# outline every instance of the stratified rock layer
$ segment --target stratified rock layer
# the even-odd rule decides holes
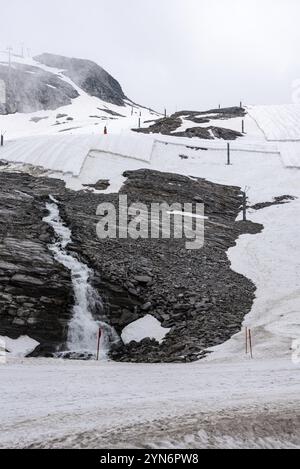
[[[67,326],[72,313],[73,293],[69,272],[54,260],[48,246],[55,238],[50,227],[42,221],[45,214],[44,206],[49,194],[59,200],[61,215],[72,231],[72,243],[68,248],[70,253],[77,256],[96,272],[91,282],[103,297],[107,319],[120,335],[124,327],[147,314],[151,314],[161,322],[163,326],[171,329],[162,345],[148,338],[140,343],[132,343],[111,351],[112,358],[120,361],[151,362],[192,361],[202,357],[208,347],[220,344],[240,330],[245,315],[250,311],[256,289],[250,280],[232,271],[226,252],[242,233],[257,233],[262,227],[249,222],[235,222],[240,209],[242,193],[239,188],[214,184],[205,180],[147,170],[125,172],[127,180],[120,193],[128,195],[128,202],[141,202],[149,206],[154,202],[181,203],[204,202],[206,214],[205,243],[203,249],[187,251],[184,239],[104,239],[97,239],[96,226],[100,219],[96,214],[97,206],[103,202],[112,202],[118,208],[119,194],[95,194],[89,191],[73,192],[65,189],[61,181],[18,174],[0,173],[0,334],[15,337],[26,334],[42,343],[37,353],[42,355],[63,347],[67,334]]]
[[[28,335],[41,343],[40,352],[46,354],[60,348],[66,341],[68,325],[71,316],[72,294],[72,286],[69,272],[61,265],[56,262],[48,248],[53,239],[52,230],[42,220],[45,215],[45,201],[49,193],[55,193],[64,186],[60,181],[41,179],[36,179],[26,175],[0,173],[0,335],[16,338],[22,335]]]
[[[98,204],[102,202],[113,202],[118,208],[118,194],[88,194],[67,192],[61,201],[64,208],[64,217],[71,227],[73,235],[73,250],[80,253],[96,272],[95,284],[104,297],[108,318],[118,332],[135,320],[151,313],[167,328],[172,329],[162,345],[147,339],[139,344],[133,343],[112,353],[113,359],[145,362],[174,361],[190,361],[198,359],[206,348],[222,343],[240,330],[245,315],[250,311],[256,289],[250,280],[232,271],[226,252],[234,244],[241,233],[257,233],[262,227],[249,222],[235,222],[240,209],[242,193],[239,188],[214,184],[205,180],[147,170],[125,172],[127,180],[120,193],[127,194],[129,202],[141,202],[149,206],[154,202],[183,203],[203,201],[208,219],[206,223],[204,248],[199,250],[187,251],[184,240],[127,239],[99,240],[96,236],[96,225],[99,220],[95,215]]]
[[[6,103],[0,105],[0,114],[12,114],[17,112],[26,113],[34,112],[42,110],[53,110],[63,106],[71,104],[73,99],[79,96],[78,92],[69,84],[64,81],[56,75],[42,70],[36,67],[14,63],[10,70],[8,66],[0,65],[0,79],[4,81],[6,89]]]

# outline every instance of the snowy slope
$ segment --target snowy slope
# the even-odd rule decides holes
[[[106,135],[89,131],[89,127],[84,127],[81,131],[52,135],[43,135],[19,138],[6,142],[4,147],[0,148],[0,159],[4,161],[34,165],[45,169],[79,177],[83,184],[95,182],[86,177],[85,165],[90,163],[89,158],[93,158],[94,166],[94,171],[89,164],[88,176],[97,177],[99,170],[103,166],[102,161],[108,158],[110,164],[106,166],[106,170],[110,172],[110,167],[118,162],[118,157],[132,158],[150,163],[152,156],[158,151],[163,152],[168,142],[168,148],[173,147],[174,151],[188,151],[187,146],[195,145],[210,149],[214,151],[226,152],[227,144],[223,141],[212,141],[155,135],[144,135],[120,129],[120,122],[115,122],[115,131]],[[235,153],[241,151],[246,152],[278,154],[279,150],[276,145],[258,140],[254,140],[249,137],[231,143],[231,151]],[[126,124],[132,123],[131,117]],[[79,185],[74,182],[75,186],[69,185],[75,188]],[[101,155],[95,155],[95,152],[101,152]],[[109,157],[115,155],[114,161]],[[248,125],[252,124],[251,118]]]
[[[78,176],[88,154],[93,150],[144,160],[150,159],[152,141],[139,135],[135,135],[128,139],[125,132],[132,127],[136,127],[145,120],[156,118],[158,114],[134,104],[124,98],[124,107],[105,102],[96,97],[91,96],[81,89],[68,77],[61,70],[44,65],[31,58],[24,58],[13,56],[13,63],[34,67],[58,77],[76,90],[79,95],[70,105],[63,106],[53,111],[47,110],[30,113],[19,113],[7,115],[0,115],[0,131],[5,134],[5,146],[0,149],[0,159],[4,161],[33,165],[44,169]],[[7,66],[7,55],[0,53],[0,62]],[[105,125],[108,131],[108,135],[104,137],[104,129]]]
[[[125,106],[118,106],[89,95],[79,87],[68,77],[64,74],[62,70],[44,65],[31,58],[22,58],[17,56],[13,56],[12,61],[17,64],[34,67],[58,77],[64,82],[72,86],[78,93],[79,97],[73,99],[71,104],[57,108],[56,110],[47,110],[30,113],[19,113],[7,115],[0,115],[0,130],[6,133],[6,139],[10,140],[22,137],[37,135],[51,135],[63,132],[78,133],[103,134],[103,129],[106,124],[109,131],[118,131],[132,127],[137,127],[141,116],[141,121],[157,118],[159,114],[134,104],[126,99],[124,100]],[[0,64],[7,66],[7,54],[0,53]],[[65,117],[57,118],[58,115],[65,115]],[[73,120],[66,120],[71,117]]]

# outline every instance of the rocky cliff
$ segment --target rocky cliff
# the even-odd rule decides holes
[[[246,114],[245,108],[235,107],[231,107],[229,108],[212,109],[207,111],[183,111],[177,112],[169,117],[160,118],[154,121],[149,121],[149,126],[136,129],[131,129],[136,132],[147,134],[158,133],[175,137],[193,138],[196,137],[203,139],[211,140],[213,139],[234,140],[240,137],[243,137],[243,133],[227,128],[220,127],[219,122],[224,120],[230,123],[230,119],[243,118]],[[184,130],[180,131],[183,122],[192,125],[193,123],[193,127],[188,127]],[[199,126],[195,126],[194,124],[200,124]],[[217,121],[218,125],[214,125]],[[204,128],[201,124],[205,124]]]
[[[26,113],[42,110],[54,110],[65,105],[71,104],[71,100],[79,96],[78,92],[69,84],[64,81],[54,74],[44,71],[37,67],[19,64],[14,64],[9,72],[8,66],[0,64],[0,79],[4,81],[6,90],[6,104],[0,104],[0,114],[12,114],[17,112]]]
[[[119,83],[107,72],[101,67],[92,61],[55,55],[46,53],[35,57],[35,59],[42,64],[62,70],[65,76],[69,77],[73,82],[90,95],[97,97],[106,102],[117,105],[122,106],[124,105],[124,100],[126,97]]]
[[[50,193],[56,193],[63,189],[63,185],[60,181],[41,179],[36,179],[26,175],[0,173],[0,335],[17,338],[21,335],[28,335],[41,343],[40,352],[44,353],[53,352],[65,343],[70,319],[73,296],[70,274],[63,266],[55,261],[52,254],[48,249],[48,245],[53,238],[53,233],[47,224],[42,221],[45,214],[45,201]]]
[[[48,54],[43,54],[35,58],[34,62],[27,63],[13,60],[10,68],[7,62],[0,62],[0,78],[4,99],[1,99],[0,108],[0,114],[27,113],[43,110],[54,110],[72,103],[72,99],[78,98],[79,94],[76,87],[78,87],[90,95],[101,99],[102,101],[120,106],[124,106],[125,95],[119,83],[106,71],[95,63],[87,60],[70,58]],[[69,78],[73,81],[74,87],[63,78]],[[57,74],[57,69],[61,71],[61,74]],[[50,68],[45,70],[45,65]]]
[[[97,194],[87,191],[75,192],[66,190],[62,181],[18,174],[0,173],[0,335],[16,337],[22,334],[28,335],[41,343],[38,353],[43,354],[62,348],[66,340],[73,302],[73,294],[69,271],[55,261],[48,247],[54,240],[52,229],[42,221],[45,214],[45,204],[50,193],[60,201],[61,216],[72,231],[72,243],[68,247],[69,252],[78,257],[94,271],[93,285],[103,298],[106,317],[120,335],[124,327],[147,314],[151,314],[161,322],[164,327],[172,329],[163,344],[147,339],[140,343],[132,343],[111,351],[111,355],[115,360],[149,362],[192,361],[200,358],[208,347],[220,344],[239,331],[245,315],[250,311],[256,289],[250,280],[232,271],[226,252],[242,233],[257,233],[262,227],[249,222],[235,222],[240,209],[242,193],[239,188],[214,184],[205,180],[147,170],[125,172],[127,180],[121,191],[128,196],[129,201],[138,201],[150,206],[154,202],[204,202],[207,217],[204,248],[194,251],[186,251],[184,239],[158,240],[107,239],[99,240],[96,235],[96,225],[100,219],[96,215],[97,206],[102,202],[113,202],[117,207],[119,194]]]

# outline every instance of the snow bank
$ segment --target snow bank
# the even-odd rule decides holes
[[[60,135],[61,132],[66,132],[74,135],[87,133],[93,135],[103,136],[104,125],[108,128],[109,134],[117,134],[125,130],[138,127],[140,119],[142,126],[144,121],[155,118],[160,116],[155,112],[134,104],[129,101],[125,100],[125,106],[118,106],[104,101],[96,97],[89,95],[75,84],[70,78],[64,75],[64,71],[54,68],[46,66],[28,57],[24,58],[13,55],[12,61],[20,64],[30,66],[52,74],[69,84],[78,92],[79,96],[72,100],[71,104],[52,110],[42,110],[31,113],[19,113],[7,115],[0,115],[0,129],[6,132],[5,140],[10,139],[25,138],[29,136],[54,135]],[[7,53],[0,53],[0,61],[2,61],[2,65],[7,65],[8,58]],[[59,119],[58,114],[65,116]]]
[[[128,344],[133,341],[137,342],[141,342],[143,339],[148,338],[157,340],[160,343],[162,343],[165,337],[170,331],[172,329],[163,328],[160,323],[157,319],[150,315],[146,315],[145,317],[134,322],[124,328],[121,336],[124,343]]]
[[[228,254],[233,270],[245,275],[253,281],[257,287],[256,296],[252,309],[245,319],[244,325],[252,329],[255,358],[279,357],[286,355],[292,359],[291,349],[293,341],[300,338],[300,263],[299,258],[295,253],[300,252],[300,240],[297,235],[300,229],[300,219],[294,215],[300,211],[300,201],[297,200],[286,205],[273,206],[250,214],[251,220],[264,225],[264,230],[256,236],[244,235],[239,238],[237,246],[229,250]],[[213,349],[215,353],[209,359],[227,358],[241,356],[244,352],[244,330],[226,343]]]
[[[245,324],[252,329],[255,358],[279,357],[284,355],[291,356],[291,347],[293,340],[300,336],[300,258],[294,254],[300,252],[300,240],[298,235],[300,227],[298,222],[300,209],[299,198],[287,204],[270,207],[259,211],[249,210],[247,218],[264,226],[264,230],[259,235],[246,235],[239,238],[236,246],[229,251],[229,256],[233,269],[251,279],[257,287],[256,298],[252,311],[245,320]],[[151,167],[158,170],[183,174],[189,176],[205,178],[217,183],[238,186],[242,188],[248,187],[249,205],[270,201],[276,196],[289,195],[300,198],[300,174],[298,169],[288,169],[282,163],[282,159],[279,153],[274,153],[237,151],[232,153],[232,166],[226,166],[226,151],[216,151],[210,148],[206,151],[187,149],[172,144],[166,145],[155,145],[152,157]],[[216,349],[215,353],[209,356],[208,360],[236,360],[244,358],[244,331]],[[180,158],[180,154],[186,155],[187,159]]]
[[[9,352],[10,356],[15,357],[25,357],[31,353],[36,349],[39,344],[40,343],[36,341],[27,336],[22,336],[15,340],[7,337],[0,336],[0,340],[1,344],[5,346],[6,351]]]

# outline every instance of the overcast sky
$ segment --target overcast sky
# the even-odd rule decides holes
[[[12,44],[18,51],[23,43],[34,54],[46,52],[91,59],[97,62],[119,80],[127,96],[140,103],[161,110],[166,106],[171,111],[184,108],[197,109],[219,105],[234,105],[241,101],[256,104],[287,103],[292,101],[292,82],[300,78],[300,0],[295,0],[0,0],[0,49]]]

